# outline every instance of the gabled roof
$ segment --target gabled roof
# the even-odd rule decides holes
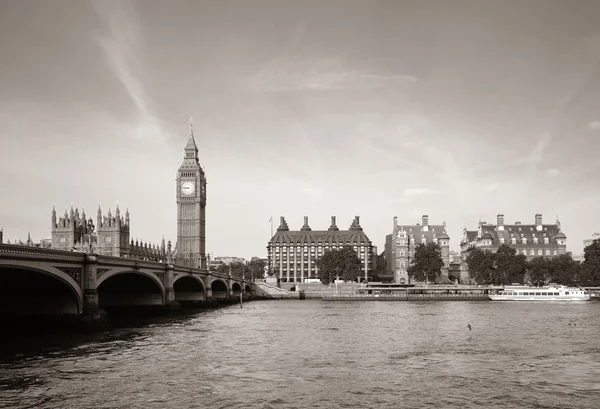
[[[436,239],[445,238],[449,239],[446,233],[445,225],[427,225],[427,231],[422,230],[424,226],[418,224],[416,225],[399,225],[398,227],[399,231],[404,230],[410,238],[411,242],[414,241],[414,243],[418,244],[422,243],[424,237],[427,243],[433,242],[434,236]]]
[[[503,238],[505,243],[511,243],[513,237],[516,239],[517,243],[521,243],[524,237],[528,243],[533,243],[533,239],[537,238],[540,244],[544,242],[544,238],[548,237],[549,243],[556,243],[556,238],[567,238],[560,230],[559,224],[542,224],[539,232],[535,224],[524,225],[526,224],[504,225],[503,230],[499,230],[497,225],[483,224],[485,225],[481,225],[481,238],[492,238],[494,244],[500,244],[500,239]]]
[[[311,230],[305,218],[305,223],[301,230],[290,231],[284,217],[280,217],[280,225],[275,234],[270,241],[270,244],[308,244],[321,243],[325,244],[340,243],[351,245],[371,245],[371,242],[361,228],[357,217],[353,222],[349,230],[339,230],[333,222],[328,230]]]

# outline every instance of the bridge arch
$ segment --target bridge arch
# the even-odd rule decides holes
[[[83,293],[79,284],[68,274],[53,266],[42,266],[37,262],[0,260],[0,280],[2,280],[3,293],[0,299],[0,316],[9,315],[61,315],[66,314],[77,315],[83,312]],[[35,297],[35,302],[31,300]]]
[[[223,300],[224,299],[228,299],[228,287],[226,282],[222,279],[218,278],[214,278],[211,282],[211,286],[212,294],[213,298],[218,300],[219,299]]]
[[[141,306],[149,306],[164,305],[165,291],[162,281],[157,275],[151,272],[140,269],[123,268],[109,270],[101,274],[96,280],[98,295],[98,300],[100,308]]]
[[[242,287],[240,283],[238,282],[233,282],[232,287],[233,298],[234,297],[239,297],[242,292]]]
[[[250,284],[246,283],[244,286],[244,295],[246,296],[250,296],[251,294],[251,288]]]
[[[205,301],[207,292],[203,280],[199,276],[191,274],[177,274],[173,280],[173,288],[175,301],[182,303]]]

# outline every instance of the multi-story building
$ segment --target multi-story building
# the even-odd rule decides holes
[[[364,232],[359,222],[359,216],[356,216],[348,230],[340,230],[336,225],[336,216],[331,216],[331,226],[326,230],[312,230],[308,223],[308,217],[304,216],[304,224],[300,230],[291,232],[284,217],[280,217],[280,224],[275,234],[268,243],[268,266],[282,282],[303,282],[307,279],[318,279],[318,268],[315,262],[328,250],[340,249],[346,246],[351,246],[361,260],[364,274],[359,281],[368,281],[373,272],[373,248],[372,243]]]
[[[504,224],[504,214],[499,214],[495,225],[480,221],[476,231],[468,231],[465,226],[461,243],[461,282],[470,282],[466,258],[469,250],[473,248],[495,252],[503,243],[516,250],[517,254],[523,254],[529,259],[542,256],[547,257],[552,257],[566,253],[566,235],[562,232],[560,223],[557,219],[555,224],[543,224],[541,214],[536,214],[534,224],[522,224],[519,220],[512,225]]]
[[[93,232],[86,229],[93,219],[86,219],[85,211],[80,212],[72,206],[68,214],[66,209],[63,217],[57,218],[56,211],[53,207],[51,219],[51,247],[55,249],[70,251],[92,252],[96,254],[118,257],[131,257],[156,260],[166,259],[166,254],[168,249],[163,238],[161,245],[154,245],[138,241],[130,240],[130,217],[127,209],[123,218],[117,205],[114,217],[110,209],[104,217],[99,206]]]
[[[388,265],[391,265],[394,275],[394,283],[407,284],[411,283],[407,270],[410,265],[411,260],[415,254],[416,247],[421,244],[435,243],[440,246],[444,265],[441,271],[441,275],[447,277],[449,265],[449,243],[450,239],[446,231],[446,226],[445,222],[441,225],[430,225],[428,215],[422,215],[422,224],[408,225],[398,225],[398,218],[394,216],[393,223],[393,232],[391,236],[390,255]]]

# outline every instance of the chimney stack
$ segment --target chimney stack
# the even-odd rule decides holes
[[[311,230],[308,224],[308,216],[304,216],[304,224],[301,229],[301,231],[309,231]]]
[[[504,230],[504,215],[502,214],[498,214],[497,217],[497,226],[498,230]]]
[[[393,221],[393,230],[396,231],[398,227],[398,220],[397,216],[394,216]]]
[[[428,215],[423,215],[422,218],[422,226],[428,226]]]
[[[542,229],[542,214],[536,214],[535,217],[536,230],[539,231],[543,230]]]
[[[331,231],[339,231],[339,229],[336,225],[336,216],[331,216],[331,225],[328,230]]]

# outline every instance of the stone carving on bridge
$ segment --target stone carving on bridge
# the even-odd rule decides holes
[[[78,285],[82,285],[80,283],[81,273],[81,269],[79,268],[60,268],[60,270],[64,272],[70,276]]]
[[[97,279],[99,277],[106,272],[110,270],[108,269],[97,269],[96,274]]]

